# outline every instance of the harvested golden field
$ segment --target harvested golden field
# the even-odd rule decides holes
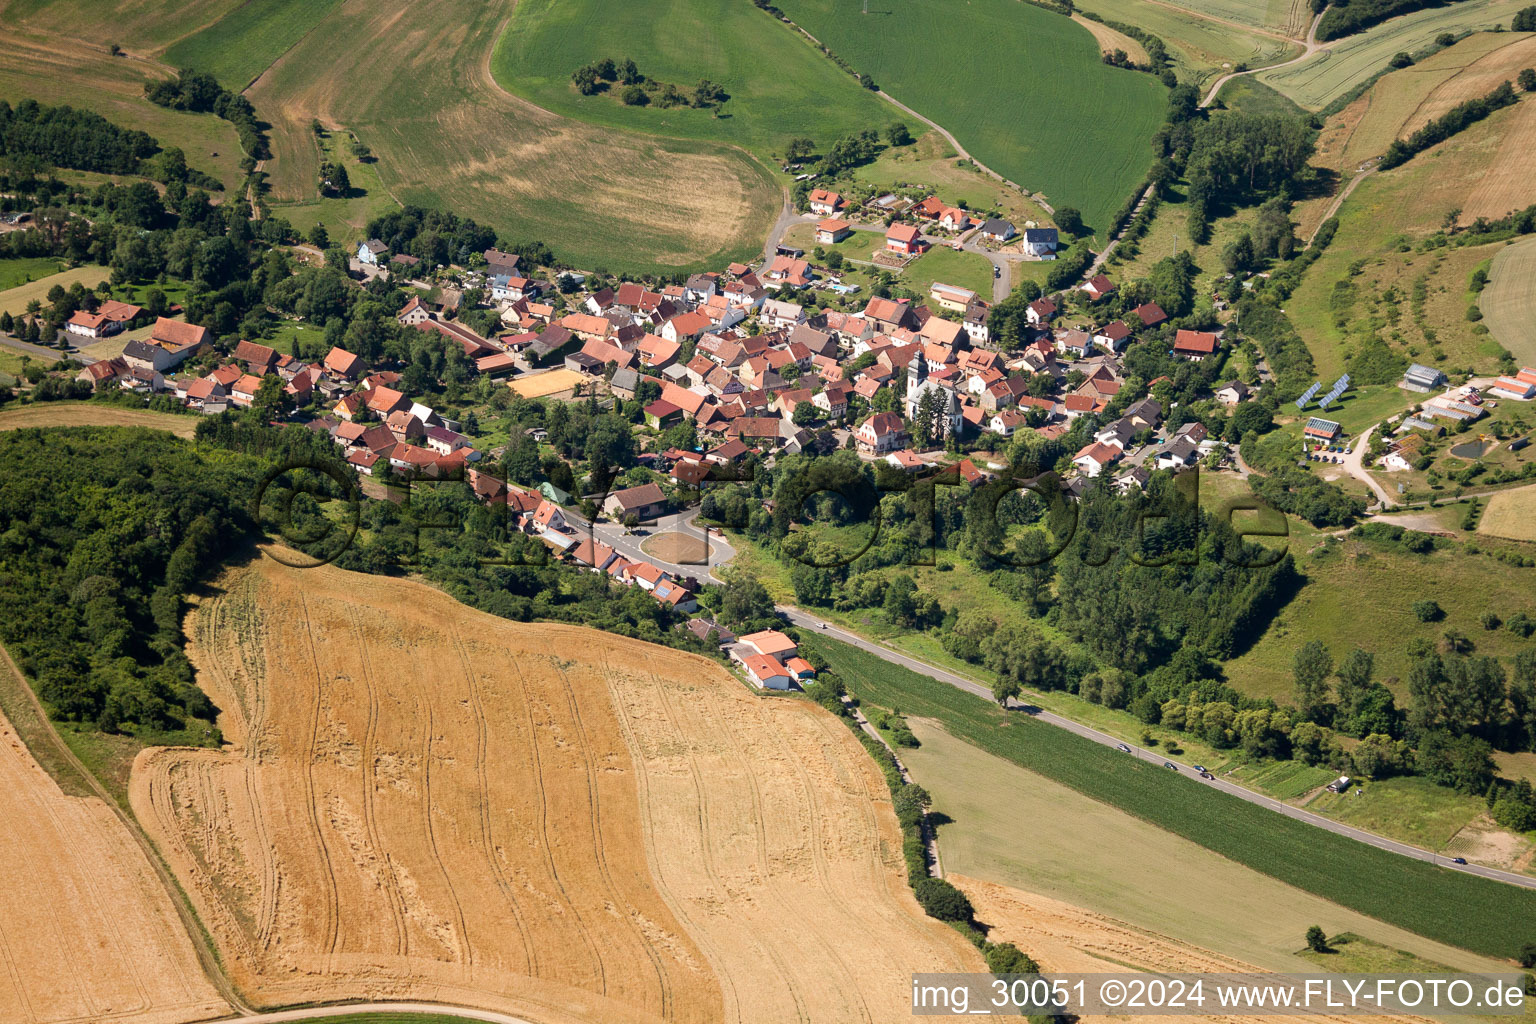
[[[84,402],[53,402],[18,406],[0,410],[0,431],[37,427],[94,426],[145,427],[166,430],[180,437],[192,439],[198,421],[196,417]]]
[[[1536,33],[1516,37],[1514,41],[1483,54],[1434,88],[1405,119],[1399,131],[1400,136],[1405,137],[1467,100],[1483,97],[1506,81],[1514,82],[1520,70],[1536,65]]]
[[[1147,63],[1149,59],[1144,47],[1136,40],[1100,22],[1086,18],[1079,14],[1072,14],[1072,20],[1087,29],[1098,44],[1102,53],[1106,55],[1111,54],[1117,49],[1123,51],[1132,60],[1139,63]]]
[[[1152,932],[1058,900],[998,884],[951,874],[948,879],[966,892],[976,910],[977,919],[993,927],[989,935],[994,941],[1011,941],[1034,957],[1045,971],[1079,973],[1121,972],[1128,969],[1160,973],[1260,973],[1260,969],[1237,959]],[[1208,1015],[1167,1015],[1148,1018],[1168,1024],[1202,1021],[1346,1021],[1350,1018],[1323,1015],[1221,1016]],[[1400,1022],[1417,1021],[1423,1018],[1384,1015],[1384,1019]],[[1084,1020],[1109,1019],[1084,1016]]]
[[[1536,202],[1536,102],[1522,101],[1516,106],[1504,128],[1501,143],[1491,169],[1475,183],[1462,207],[1460,223],[1467,225],[1479,217],[1498,218]]]
[[[902,877],[899,834],[882,778],[845,726],[811,704],[755,696],[717,666],[692,656],[577,627],[516,624],[468,609],[424,585],[326,569],[294,570],[265,559],[226,576],[223,589],[200,603],[187,622],[200,683],[222,709],[227,750],[147,749],[136,761],[130,799],[198,906],[237,985],[260,1005],[360,997],[436,999],[524,1015],[540,1021],[890,1020],[906,1015],[909,971],[982,969],[979,957],[954,931],[922,916]]]
[[[111,1021],[115,1024],[176,1024],[223,1015],[229,1011],[205,976],[168,895],[125,826],[99,798],[66,796],[33,758],[8,720],[0,716],[0,853],[7,870],[0,877],[0,957],[7,968],[0,972],[0,1020],[16,1024]]]
[[[1536,541],[1536,485],[1500,492],[1491,497],[1478,525],[1477,531],[1487,535],[1517,540]]]
[[[1477,302],[1493,337],[1523,365],[1536,365],[1536,237],[1516,241],[1500,249],[1491,265],[1489,283]]]

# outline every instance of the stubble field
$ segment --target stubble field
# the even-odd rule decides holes
[[[1519,241],[1500,250],[1494,258],[1490,271],[1489,283],[1479,299],[1479,307],[1494,338],[1514,355],[1522,365],[1536,365],[1536,238]]]
[[[22,1024],[59,1024],[88,1021],[118,1024],[176,1024],[218,1016],[229,1011],[203,974],[167,893],[123,824],[97,797],[66,796],[27,750],[8,719],[0,716],[0,863],[7,865],[0,882],[0,1020]]]
[[[756,697],[716,667],[690,656],[574,627],[514,624],[464,608],[429,587],[331,569],[291,570],[265,559],[233,574],[187,620],[199,679],[222,709],[228,750],[147,750],[135,765],[131,801],[192,895],[236,983],[261,1005],[351,997],[440,999],[554,1021],[890,1019],[903,1013],[909,970],[980,970],[980,960],[958,935],[921,915],[901,876],[900,838],[882,779],[843,725],[809,704]]]
[[[82,426],[129,426],[162,429],[184,438],[191,439],[199,421],[197,417],[154,412],[149,410],[82,402],[51,402],[12,407],[0,411],[0,431],[39,427]]]
[[[1536,541],[1536,487],[1523,487],[1517,489],[1501,492],[1491,497],[1478,525],[1478,532],[1492,536],[1525,541]]]

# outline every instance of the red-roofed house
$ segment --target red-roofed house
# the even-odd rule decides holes
[[[1096,301],[1113,293],[1116,289],[1115,285],[1103,274],[1099,274],[1080,286],[1080,290]]]
[[[1096,477],[1106,468],[1122,457],[1123,452],[1120,448],[1094,441],[1079,451],[1072,461],[1087,476],[1091,478]]]
[[[808,198],[808,205],[812,212],[824,217],[833,215],[840,211],[844,205],[843,197],[838,193],[818,188],[810,192]]]
[[[325,371],[335,377],[348,380],[356,380],[367,368],[366,363],[358,356],[338,347],[333,347],[327,354],[323,363]]]
[[[762,689],[789,690],[792,685],[791,675],[777,660],[760,655],[746,655],[741,661],[750,681]]]
[[[899,415],[893,412],[877,412],[865,420],[855,431],[856,446],[859,452],[868,455],[882,455],[905,446],[907,439],[907,432],[904,423]]]
[[[914,225],[895,223],[887,229],[885,246],[887,250],[907,255],[919,254],[927,248],[927,244],[923,240],[919,229]]]
[[[1214,333],[1185,330],[1181,329],[1177,332],[1172,351],[1174,355],[1198,362],[1217,351],[1218,339]]]
[[[779,630],[765,630],[740,637],[740,642],[756,653],[782,662],[798,654],[798,647],[794,640]]]
[[[852,227],[848,222],[838,219],[829,217],[817,222],[815,237],[818,244],[826,245],[840,242],[852,234]]]
[[[1144,326],[1153,327],[1165,322],[1168,318],[1166,314],[1156,303],[1149,302],[1138,306],[1133,311]]]

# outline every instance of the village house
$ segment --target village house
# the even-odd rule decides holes
[[[1195,362],[1201,362],[1216,351],[1218,344],[1217,334],[1181,329],[1177,332],[1172,351],[1174,355]]]
[[[72,315],[65,325],[66,332],[92,338],[102,338],[118,333],[130,322],[142,314],[143,310],[138,306],[110,299],[103,301],[94,313],[81,310]]]
[[[877,412],[866,419],[855,431],[854,436],[857,450],[864,455],[882,455],[907,445],[908,435],[902,417],[893,412]]]
[[[808,196],[808,204],[810,211],[824,217],[836,214],[842,210],[845,204],[843,197],[838,193],[819,188],[811,191]]]
[[[356,256],[359,263],[371,266],[377,266],[382,258],[389,252],[387,247],[380,239],[369,239],[359,245]]]
[[[973,290],[934,281],[930,289],[930,297],[943,308],[956,312],[964,312],[978,297]]]
[[[1227,406],[1234,406],[1246,400],[1249,396],[1250,390],[1246,384],[1241,381],[1234,380],[1215,390],[1215,397],[1220,403]]]
[[[831,217],[820,220],[816,227],[815,237],[818,244],[823,245],[831,245],[841,242],[852,234],[853,229],[848,222]]]
[[[894,223],[888,228],[885,238],[885,248],[889,251],[905,255],[918,255],[927,248],[927,243],[923,241],[919,229],[913,225],[901,223]]]
[[[656,483],[648,483],[640,486],[623,489],[609,494],[604,501],[602,508],[604,514],[612,518],[621,519],[632,514],[642,520],[654,519],[666,512],[666,497]]]
[[[1017,235],[1017,230],[1011,222],[1005,219],[990,218],[981,226],[981,234],[989,240],[999,243],[1005,243]]]
[[[1046,326],[1057,313],[1058,306],[1049,298],[1041,297],[1029,303],[1025,310],[1026,321],[1033,326]]]
[[[1044,257],[1049,256],[1057,252],[1059,244],[1057,228],[1025,228],[1022,247],[1026,254],[1038,257]]]
[[[1092,301],[1098,301],[1114,293],[1116,288],[1110,280],[1103,274],[1099,274],[1080,286],[1080,290],[1088,296]]]

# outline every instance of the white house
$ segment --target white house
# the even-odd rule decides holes
[[[358,262],[369,265],[377,266],[382,258],[388,251],[387,246],[381,241],[377,239],[369,239],[359,245],[357,256]]]
[[[1059,243],[1057,228],[1026,228],[1024,232],[1023,249],[1028,254],[1040,257],[1051,255],[1057,251]]]

